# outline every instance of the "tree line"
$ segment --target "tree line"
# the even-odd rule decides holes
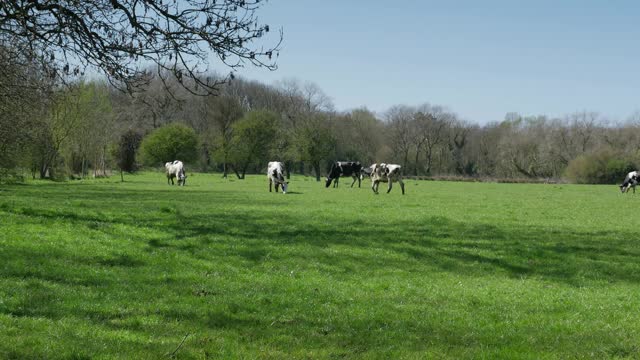
[[[384,161],[402,164],[405,175],[439,177],[487,178],[530,181],[563,179],[584,183],[611,183],[638,166],[639,113],[623,123],[611,123],[596,112],[581,111],[558,118],[508,113],[505,118],[482,125],[467,122],[445,107],[427,103],[415,106],[397,105],[378,115],[364,108],[345,112],[335,111],[329,96],[312,83],[289,80],[272,86],[233,77],[236,70],[248,65],[274,70],[284,34],[259,21],[257,14],[267,1],[154,0],[126,1],[114,0],[45,2],[8,0],[0,2],[0,181],[18,181],[24,177],[59,179],[107,176],[118,170],[122,173],[135,171],[142,166],[160,167],[162,162],[180,157],[192,168],[242,178],[249,173],[261,172],[267,158],[286,162],[289,172],[313,175],[319,179],[333,160],[359,160],[365,164]],[[101,75],[105,82],[85,78],[87,69]],[[225,75],[212,75],[211,68],[231,71]]]
[[[217,95],[199,96],[188,91],[169,73],[151,78],[141,91],[129,95],[102,81],[77,80],[63,85],[47,76],[36,62],[7,60],[0,47],[0,72],[0,176],[5,180],[27,177],[59,179],[107,176],[117,172],[133,172],[144,166],[159,168],[166,161],[179,159],[187,163],[190,169],[200,171],[216,171],[242,179],[247,174],[262,173],[267,160],[284,161],[289,172],[311,175],[319,179],[324,176],[330,163],[336,160],[358,160],[367,165],[378,161],[401,164],[405,174],[420,177],[446,177],[485,178],[533,181],[556,181],[562,179],[580,183],[610,183],[618,181],[640,161],[640,116],[636,115],[624,123],[611,123],[596,112],[579,111],[559,118],[508,113],[502,120],[480,125],[463,120],[447,108],[426,103],[418,106],[396,105],[379,115],[364,108],[344,112],[336,111],[329,96],[313,83],[289,80],[273,85],[237,78],[220,86]]]

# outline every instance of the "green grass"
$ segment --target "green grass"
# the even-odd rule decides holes
[[[404,197],[397,186],[388,194],[373,195],[366,180],[361,188],[326,189],[311,178],[293,177],[288,195],[269,193],[265,176],[250,177],[245,181],[222,180],[218,175],[192,174],[185,188],[167,186],[161,173],[149,173],[118,179],[4,186],[0,188],[0,359],[58,358],[110,358],[155,359],[173,356],[180,359],[259,358],[348,358],[487,358],[529,359],[578,358],[640,358],[640,196],[622,195],[615,186],[537,185],[408,181]]]

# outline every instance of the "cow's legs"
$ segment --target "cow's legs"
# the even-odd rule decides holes
[[[377,188],[377,184],[378,186],[379,182],[375,180],[373,180],[372,183],[372,191],[376,194],[378,193]]]
[[[338,187],[339,179],[339,177],[336,177],[334,180],[334,182],[333,187],[336,188]]]
[[[392,184],[394,182],[390,179],[389,178],[388,184],[388,188],[387,192],[388,194],[391,190],[392,188]]]
[[[272,192],[272,182],[270,178],[269,181],[269,192]]]
[[[405,189],[404,184],[402,180],[397,181],[399,182],[402,192],[403,196],[405,193]]]
[[[359,178],[357,176],[353,175],[353,177],[352,175],[353,181],[351,185],[351,187],[352,189],[355,183]]]

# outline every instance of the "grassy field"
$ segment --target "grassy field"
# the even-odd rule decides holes
[[[640,358],[640,195],[621,195],[616,186],[540,185],[408,181],[404,197],[397,186],[388,194],[373,195],[366,180],[361,188],[326,189],[311,178],[292,177],[289,195],[269,193],[265,175],[241,181],[223,180],[217,175],[191,174],[185,188],[167,186],[161,173],[148,173],[124,178],[60,183],[42,182],[0,187],[0,359],[60,358],[203,359],[235,358],[310,359],[375,358],[487,358],[529,359],[582,358]]]

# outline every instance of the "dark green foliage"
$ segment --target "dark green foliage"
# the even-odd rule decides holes
[[[230,148],[232,149],[229,158],[233,162],[243,178],[249,165],[255,162],[263,163],[268,161],[273,144],[276,140],[278,117],[275,113],[263,110],[249,112],[244,117],[233,124],[233,135]]]
[[[169,161],[180,160],[184,162],[191,162],[197,160],[197,137],[193,129],[185,125],[178,123],[173,123],[157,129],[144,138],[140,146],[140,152],[142,160],[146,165],[153,166],[160,166]]]
[[[315,173],[317,182],[320,180],[321,163],[324,161],[331,161],[334,156],[336,148],[336,139],[330,128],[328,123],[324,117],[320,115],[313,115],[308,118],[304,124],[298,127],[293,135],[293,146],[299,160],[306,161],[310,163]]]
[[[138,132],[132,129],[131,129],[121,135],[118,145],[116,157],[119,168],[123,171],[131,173],[137,169],[136,158],[136,154],[142,140],[142,135]]]

